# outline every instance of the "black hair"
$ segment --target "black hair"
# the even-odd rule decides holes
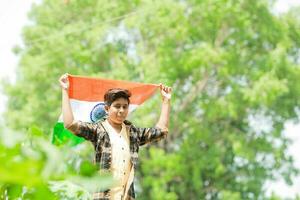
[[[118,88],[112,88],[114,89],[110,89],[105,93],[104,98],[104,100],[105,104],[109,106],[116,100],[120,98],[123,98],[127,100],[129,105],[130,101],[131,93],[129,90]]]

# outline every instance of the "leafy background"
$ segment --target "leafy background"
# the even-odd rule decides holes
[[[92,156],[92,147],[88,143],[72,148],[66,146],[56,147],[50,144],[52,129],[60,113],[61,99],[58,77],[65,72],[82,75],[156,83],[162,82],[173,87],[172,112],[169,138],[166,141],[147,146],[140,152],[140,162],[136,184],[138,199],[281,199],[274,194],[267,195],[265,183],[282,177],[288,184],[292,184],[292,177],[298,174],[298,170],[294,167],[292,158],[286,151],[291,142],[283,134],[284,124],[288,121],[298,121],[300,88],[297,81],[300,74],[299,61],[299,8],[295,8],[283,15],[276,15],[270,11],[274,1],[260,0],[215,0],[159,1],[141,0],[129,1],[79,0],[74,1],[46,0],[32,7],[29,17],[32,23],[23,29],[23,38],[24,46],[15,46],[14,51],[20,59],[15,84],[3,80],[2,87],[8,98],[8,105],[5,112],[5,121],[1,127],[0,176],[1,197],[11,199],[40,199],[41,197],[51,199],[90,199],[90,193],[96,185],[110,186],[111,182],[109,176],[99,178],[91,162]],[[160,106],[160,100],[158,94],[129,117],[138,126],[152,126],[158,118]]]

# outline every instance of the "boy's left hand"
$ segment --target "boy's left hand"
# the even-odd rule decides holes
[[[160,84],[160,92],[163,100],[170,100],[171,98],[172,88],[164,85],[161,83]]]

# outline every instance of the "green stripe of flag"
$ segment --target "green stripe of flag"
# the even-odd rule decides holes
[[[77,136],[76,136],[68,130],[64,128],[64,126],[62,122],[57,122],[55,126],[54,127],[53,131],[52,144],[59,145],[68,143],[67,144],[74,146],[84,141],[84,139]]]

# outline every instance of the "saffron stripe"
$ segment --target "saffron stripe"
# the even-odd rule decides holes
[[[155,92],[159,85],[155,84],[147,84],[131,82],[118,80],[114,80],[95,78],[80,76],[69,75],[69,81],[70,85],[69,90],[69,97],[75,99],[83,101],[104,101],[104,95],[107,90],[114,88],[120,88],[129,90],[132,94],[130,99],[131,103],[139,105],[152,96]]]

